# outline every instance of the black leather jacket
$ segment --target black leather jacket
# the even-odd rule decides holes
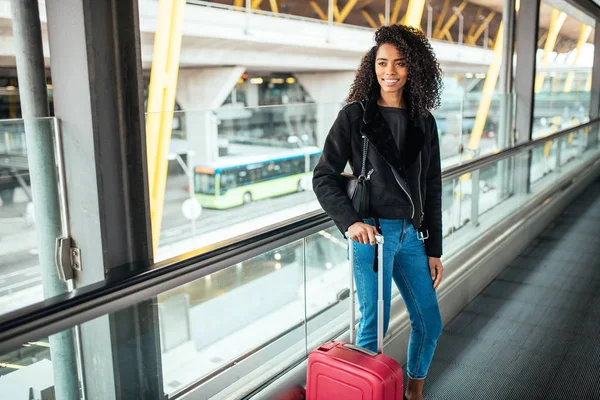
[[[333,220],[341,232],[345,233],[352,224],[362,220],[354,209],[344,190],[344,179],[340,175],[348,161],[355,175],[360,174],[363,148],[362,135],[369,140],[369,150],[367,160],[367,171],[374,170],[371,176],[370,195],[371,210],[378,218],[411,218],[415,228],[428,233],[430,237],[424,241],[427,255],[433,257],[442,257],[441,169],[438,133],[434,117],[430,114],[426,117],[408,121],[405,147],[399,151],[388,126],[378,109],[376,100],[347,104],[339,113],[326,139],[322,155],[314,171],[313,180],[313,188],[322,207]]]

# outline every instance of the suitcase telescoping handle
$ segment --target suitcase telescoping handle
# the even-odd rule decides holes
[[[380,235],[376,235],[376,244],[378,247],[378,255],[377,259],[378,265],[378,296],[377,319],[377,350],[380,355],[383,351],[383,326],[384,312],[383,289],[383,250],[384,238]],[[350,280],[350,294],[349,298],[350,302],[350,343],[355,344],[355,307],[354,284],[354,265],[353,240],[346,231],[346,237],[348,241],[349,252]],[[371,353],[370,351],[361,348],[357,346],[347,346],[360,351]]]

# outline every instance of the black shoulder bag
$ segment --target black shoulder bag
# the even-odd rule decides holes
[[[361,171],[358,178],[352,174],[343,173],[341,174],[345,179],[345,190],[354,208],[358,212],[360,218],[365,218],[370,217],[370,193],[369,186],[370,177],[373,172],[373,169],[366,174],[366,166],[368,147],[368,139],[363,135],[363,142],[362,165]],[[363,101],[359,101],[360,104],[363,109],[363,115],[366,109],[366,106]]]

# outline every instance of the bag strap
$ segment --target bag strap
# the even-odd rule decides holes
[[[366,170],[366,164],[368,149],[368,141],[364,135],[363,137],[363,145],[362,162],[360,178],[365,178]]]
[[[363,158],[362,165],[361,176],[364,176],[366,169],[366,160],[367,156],[368,142],[367,138],[363,135],[364,144],[363,151]],[[381,257],[383,256],[379,254],[379,246],[376,246],[375,251],[375,255],[373,269],[376,272],[378,272]],[[382,235],[381,227],[378,215],[372,210],[370,211],[373,218],[374,218],[377,230],[380,235]],[[363,110],[363,122],[364,120],[364,114],[366,111],[366,100],[360,100],[359,102]]]

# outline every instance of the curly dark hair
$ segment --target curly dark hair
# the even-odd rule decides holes
[[[377,79],[375,68],[376,55],[380,46],[384,44],[391,44],[395,46],[405,59],[408,71],[408,78],[403,92],[403,96],[413,118],[425,117],[429,110],[439,107],[441,92],[443,87],[441,70],[430,43],[422,32],[412,27],[397,24],[382,27],[374,33],[376,45],[368,51],[362,59],[347,99],[347,103],[363,100],[369,100],[378,99],[380,94],[380,85]]]

